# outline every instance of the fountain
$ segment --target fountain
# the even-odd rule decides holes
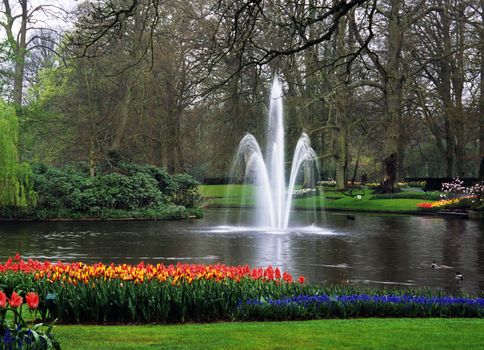
[[[257,218],[255,223],[257,227],[279,232],[288,230],[290,219],[291,203],[298,176],[302,169],[306,182],[315,185],[318,173],[316,152],[311,148],[309,136],[303,132],[297,143],[294,154],[288,183],[286,189],[285,172],[285,149],[282,94],[282,87],[279,78],[275,76],[271,90],[266,154],[265,158],[254,135],[248,134],[240,141],[234,160],[231,178],[236,178],[243,173],[244,183],[254,184],[256,188],[256,208]]]

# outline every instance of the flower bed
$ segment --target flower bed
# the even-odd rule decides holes
[[[292,198],[296,198],[294,199],[300,198],[304,198],[309,197],[316,196],[319,194],[317,189],[313,188],[307,188],[303,189],[293,190],[292,194]]]
[[[243,320],[271,320],[304,319],[346,317],[459,317],[484,317],[484,298],[476,298],[476,299],[461,297],[410,295],[406,294],[400,295],[379,295],[353,294],[351,295],[301,295],[279,299],[262,299],[248,300],[244,303],[239,303],[237,318]]]
[[[423,209],[435,211],[435,210],[450,209],[466,209],[466,201],[473,201],[475,197],[471,196],[462,196],[454,198],[447,199],[443,199],[433,202],[426,202],[417,204],[417,207]]]
[[[11,295],[15,292],[26,296],[25,291],[35,292],[39,299],[28,299],[37,304],[42,319],[57,319],[62,323],[134,323],[203,322],[221,320],[276,320],[305,319],[327,317],[357,317],[380,316],[417,317],[427,316],[458,317],[482,317],[484,313],[484,299],[473,299],[466,296],[450,298],[444,295],[431,295],[428,291],[368,290],[350,286],[321,286],[306,284],[303,275],[295,281],[291,275],[276,268],[251,268],[247,266],[205,265],[180,264],[167,266],[141,263],[137,265],[115,264],[54,263],[32,260],[24,261],[18,256],[0,265],[0,285],[6,295]]]
[[[24,261],[17,256],[0,266],[0,285],[5,286],[5,293],[11,293],[20,286],[34,290],[40,295],[39,310],[43,318],[58,319],[61,323],[95,322],[121,323],[134,322],[144,323],[159,322],[175,322],[229,320],[239,301],[261,296],[273,298],[298,293],[305,278],[301,276],[296,283],[290,274],[273,267],[252,269],[247,266],[205,265],[178,264],[166,266],[162,264],[115,265],[87,264],[80,262],[68,263],[55,263],[32,260]]]

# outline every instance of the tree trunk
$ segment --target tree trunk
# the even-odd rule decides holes
[[[12,50],[14,58],[14,66],[15,64],[13,87],[13,101],[17,109],[21,106],[22,100],[23,85],[25,64],[26,43],[28,16],[28,0],[18,0],[21,8],[21,12],[19,16],[13,16],[11,8],[10,0],[3,0],[5,20],[0,22],[1,26],[4,28],[8,43]],[[15,20],[20,19],[19,31],[15,36],[13,30],[16,25]]]
[[[335,115],[334,119],[335,123],[333,135],[334,139],[333,149],[335,164],[335,177],[337,189],[344,190],[347,186],[348,150],[348,135],[349,121],[348,108],[350,96],[348,85],[349,75],[346,64],[341,64],[336,68],[332,78],[332,82],[335,89],[334,95]],[[345,17],[340,20],[335,41],[334,53],[336,57],[343,57],[351,51],[351,40],[348,40],[350,36],[348,32],[348,19]]]
[[[480,39],[480,87],[479,110],[479,126],[480,124],[479,137],[480,142],[479,149],[480,164],[479,171],[479,177],[481,181],[484,181],[484,0],[480,0],[481,10],[481,16]]]
[[[381,185],[381,189],[380,189],[382,193],[391,193],[395,192],[396,188],[397,170],[397,155],[398,154],[394,153],[382,161],[382,171],[384,175],[383,181]]]
[[[15,105],[19,107],[22,103],[23,88],[24,74],[25,64],[26,42],[27,29],[28,11],[27,6],[28,0],[20,0],[19,2],[22,8],[20,28],[18,36],[19,40],[17,44],[15,55],[14,87],[13,98]]]
[[[90,147],[88,157],[89,172],[91,178],[95,176],[95,168],[96,162],[95,155],[96,153],[94,147],[95,149],[95,144],[94,140],[91,139],[90,143]]]
[[[399,166],[398,162],[400,149],[399,144],[404,77],[401,67],[402,61],[403,31],[400,15],[402,4],[402,0],[395,0],[390,3],[392,5],[388,19],[388,42],[387,61],[385,67],[384,81],[385,91],[386,113],[386,129],[383,166],[383,180],[381,184],[381,188],[383,192],[392,192],[396,189]]]
[[[341,127],[336,130],[335,150],[335,154],[336,168],[335,166],[336,173],[335,177],[336,183],[336,188],[341,190],[346,188],[347,168],[347,130],[345,127]]]
[[[168,146],[167,152],[168,162],[167,171],[171,174],[181,173],[182,169],[181,149],[181,113],[175,113],[170,117],[169,126],[169,130],[167,146]]]
[[[458,4],[455,33],[456,35],[457,50],[452,69],[452,80],[453,92],[455,101],[453,113],[454,128],[456,168],[457,176],[464,177],[465,175],[465,128],[461,127],[465,122],[463,104],[463,96],[465,76],[464,57],[465,46],[464,35],[464,9],[462,4]]]
[[[112,144],[110,149],[119,153],[121,146],[121,142],[124,136],[128,122],[130,113],[131,89],[130,83],[126,80],[125,94],[122,102],[121,103],[121,109],[119,114],[118,123],[115,127],[115,131]]]

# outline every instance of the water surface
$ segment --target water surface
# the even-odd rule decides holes
[[[297,277],[302,274],[310,282],[344,283],[367,286],[426,287],[449,291],[462,290],[473,293],[484,290],[484,225],[483,221],[425,216],[399,216],[354,214],[354,220],[343,213],[327,213],[319,229],[293,229],[290,233],[259,232],[250,228],[238,228],[233,226],[239,217],[239,211],[221,210],[207,210],[205,218],[180,221],[140,221],[28,222],[0,224],[0,262],[18,252],[25,258],[69,261],[131,263],[142,261],[169,264],[178,262],[195,263],[223,263],[232,265],[277,266]],[[464,281],[455,281],[454,274],[458,271],[464,274]],[[432,270],[431,265],[435,259],[440,267]],[[306,214],[298,212],[295,219]],[[230,227],[221,226],[222,222]]]

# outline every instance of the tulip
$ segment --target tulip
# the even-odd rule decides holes
[[[39,295],[34,292],[29,292],[25,297],[27,303],[29,308],[31,309],[35,309],[38,307],[39,303]]]
[[[15,292],[13,292],[10,298],[9,303],[10,307],[15,308],[16,308],[22,305],[23,300],[24,299]]]
[[[305,277],[304,276],[300,276],[298,281],[299,281],[300,284],[303,284],[305,280]]]
[[[7,299],[6,294],[2,291],[0,291],[0,308],[4,308],[6,307]]]

